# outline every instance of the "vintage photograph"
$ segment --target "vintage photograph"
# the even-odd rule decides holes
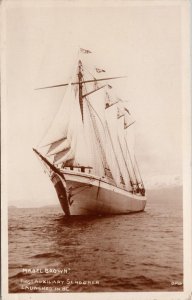
[[[186,62],[187,23],[188,1],[105,1],[101,3],[77,1],[8,1],[4,8],[4,59],[5,97],[3,105],[5,131],[4,146],[6,165],[5,173],[6,191],[5,197],[8,233],[7,244],[7,291],[10,297],[17,293],[22,300],[29,294],[64,294],[98,293],[102,298],[104,293],[122,292],[128,300],[130,292],[136,297],[139,292],[166,292],[181,295],[187,286],[185,272],[186,229],[185,220],[186,203],[190,201],[190,189],[185,180],[190,161],[184,138],[189,134],[186,124],[189,120],[185,115],[188,100],[184,66]]]

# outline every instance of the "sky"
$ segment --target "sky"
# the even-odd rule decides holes
[[[148,186],[152,182],[167,184],[182,176],[182,79],[182,44],[181,21],[181,7],[177,5],[170,6],[164,5],[123,5],[104,5],[93,5],[82,7],[74,4],[70,7],[67,1],[63,1],[61,5],[53,4],[47,7],[42,5],[15,6],[11,4],[6,10],[6,41],[5,45],[6,61],[6,100],[5,104],[6,128],[4,141],[6,156],[6,175],[8,198],[9,204],[20,206],[38,206],[50,204],[57,204],[57,198],[52,184],[44,173],[40,164],[32,150],[38,144],[48,128],[61,102],[66,88],[58,88],[38,91],[34,88],[66,82],[69,78],[78,46],[91,50],[100,67],[107,69],[111,76],[127,75],[125,79],[113,82],[119,97],[127,100],[136,121],[136,154],[144,182]]]

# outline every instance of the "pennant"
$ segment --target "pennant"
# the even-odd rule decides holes
[[[96,72],[98,73],[107,72],[103,69],[96,68]]]
[[[128,109],[126,108],[124,108],[126,112],[130,115],[131,115]]]
[[[80,52],[86,54],[93,53],[91,51],[86,49],[80,48]]]
[[[117,107],[117,117],[118,119],[125,115],[124,110],[124,108]]]
[[[111,89],[112,89],[112,86],[108,84],[108,88]]]
[[[126,117],[124,117],[124,129],[128,128],[128,121]]]
[[[118,100],[111,98],[111,96],[109,96],[109,95],[106,91],[105,105],[105,109],[106,109],[115,104],[119,102]]]
[[[105,104],[105,108],[108,108],[110,105],[110,98],[108,93],[106,92]]]
[[[132,120],[131,119],[128,115],[129,114],[124,114],[124,129],[126,129],[130,126],[136,122]],[[125,108],[124,109],[125,111],[129,111]]]
[[[124,129],[126,129],[130,126],[136,122],[134,121],[130,122],[132,123],[127,123],[124,119]]]

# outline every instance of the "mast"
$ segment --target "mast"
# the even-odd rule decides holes
[[[79,93],[79,102],[82,118],[82,122],[83,120],[83,100],[82,89],[83,87],[82,80],[83,82],[82,78],[83,80],[82,68],[82,64],[81,60],[79,60],[78,65],[78,77]]]

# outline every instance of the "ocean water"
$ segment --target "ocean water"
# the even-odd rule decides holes
[[[63,214],[59,206],[36,208],[9,208],[9,293],[38,293],[93,292],[174,291],[181,291],[183,287],[183,231],[182,208],[182,188],[176,188],[153,191],[148,191],[148,200],[145,212],[127,215],[87,217],[77,216],[66,218]]]

